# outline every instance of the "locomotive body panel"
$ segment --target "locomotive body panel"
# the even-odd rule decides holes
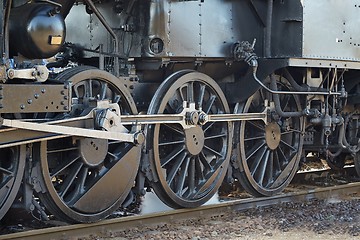
[[[210,2],[188,1],[153,1],[150,6],[150,16],[148,34],[150,43],[153,38],[161,39],[164,44],[164,49],[160,52],[152,51],[151,48],[145,49],[145,53],[151,56],[174,57],[229,57],[231,45],[240,38],[237,28],[234,28],[233,12],[232,12],[234,1],[222,2],[224,1],[215,0]]]
[[[359,28],[360,22],[359,16],[360,12],[360,1],[358,0],[345,1],[311,0],[305,0],[303,3],[303,53],[303,57],[308,58],[335,59],[343,60],[360,61],[360,30]]]
[[[292,58],[290,57],[317,59],[332,60],[341,60],[360,61],[360,29],[358,28],[360,21],[357,16],[360,12],[360,1],[356,0],[347,1],[309,0],[301,1],[274,1],[271,47],[272,52],[271,57],[278,58]]]

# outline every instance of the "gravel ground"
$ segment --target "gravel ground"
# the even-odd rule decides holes
[[[341,200],[332,199],[325,201],[314,200],[304,203],[286,203],[270,207],[254,209],[240,212],[235,212],[219,216],[215,216],[204,219],[188,220],[153,226],[128,229],[115,233],[107,238],[98,238],[94,235],[91,239],[113,239],[120,240],[143,239],[149,240],[170,239],[189,239],[193,240],[220,239],[228,240],[243,239],[333,239],[360,239],[360,196],[354,196],[353,199]]]

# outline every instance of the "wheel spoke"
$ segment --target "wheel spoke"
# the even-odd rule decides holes
[[[206,174],[207,170],[208,171],[204,165],[204,168],[200,167],[202,166],[202,160],[200,158],[201,155],[195,157],[195,165],[196,163],[195,167],[196,171],[195,176],[200,183],[201,181],[205,180],[204,172]]]
[[[249,150],[247,154],[249,154],[246,157],[246,161],[248,160],[256,153],[262,148],[264,147],[266,143],[264,142],[266,141],[260,141],[258,142],[253,146],[251,150]]]
[[[263,134],[260,136],[252,137],[248,137],[244,138],[245,143],[247,141],[259,140],[260,139],[265,140],[265,135]]]
[[[268,163],[265,168],[266,172],[265,174],[265,178],[266,182],[262,185],[266,187],[267,187],[273,182],[274,170],[274,152],[272,151],[270,151],[268,159]]]
[[[202,107],[204,99],[206,86],[204,84],[200,84],[200,88],[198,96],[198,106],[201,107]]]
[[[189,82],[187,85],[187,102],[189,103],[193,103],[194,101],[194,82]]]
[[[85,92],[85,97],[88,98],[94,97],[93,94],[93,87],[92,83],[93,81],[94,80],[90,79],[89,80],[84,82]]]
[[[188,182],[189,188],[188,194],[190,194],[194,193],[195,187],[196,175],[196,168],[195,159],[196,158],[192,157],[190,159],[188,178]]]
[[[250,170],[253,176],[254,176],[261,162],[262,164],[263,162],[264,156],[268,149],[264,146],[260,148],[255,156],[255,158],[251,158],[251,162],[249,161],[247,162],[250,162]]]
[[[262,187],[264,179],[268,163],[268,162],[270,155],[270,151],[271,150],[267,149],[266,150],[263,156],[262,155],[262,160],[258,170],[258,171],[256,170],[254,171],[257,172],[255,179]]]
[[[77,150],[77,147],[65,147],[67,148],[54,149],[48,150],[47,153],[50,154],[59,153],[64,152]]]
[[[180,129],[174,126],[175,125],[166,124],[162,124],[162,126],[164,126],[168,128],[175,133],[179,134],[183,136],[184,136],[184,132]]]
[[[170,145],[183,144],[185,143],[185,140],[180,140],[176,141],[172,141],[168,142],[159,143],[159,146],[166,146]]]
[[[107,83],[103,83],[102,81],[101,85],[101,89],[99,95],[100,95],[99,99],[102,100],[104,100],[106,98],[106,94],[108,86],[108,85]]]
[[[164,167],[166,165],[176,157],[182,152],[184,151],[184,146],[178,146],[178,147],[174,149],[171,153],[167,154],[167,156],[166,157],[161,159],[161,167]]]
[[[205,156],[204,152],[201,152],[199,155],[199,159],[202,164],[204,167],[204,172],[206,175],[209,171],[210,172],[214,171],[213,167],[209,164],[209,161],[208,161],[206,156]]]
[[[205,107],[204,106],[204,111],[206,114],[210,114],[209,113],[211,109],[214,104],[217,97],[215,95],[211,95],[210,98],[207,103]]]
[[[297,151],[297,149],[290,144],[283,140],[282,140],[279,142],[283,145],[284,145],[289,148],[293,151]]]
[[[256,122],[252,121],[248,121],[245,123],[248,123],[260,130],[263,131],[265,131],[265,128]]]
[[[184,192],[184,188],[186,177],[188,173],[188,170],[190,161],[190,157],[188,155],[185,162],[183,162],[182,167],[180,170],[180,172],[177,186],[176,191],[177,194],[181,196],[182,196]]]
[[[78,178],[77,180],[76,189],[72,192],[74,192],[74,197],[76,197],[76,199],[80,198],[83,193],[85,189],[85,185],[86,179],[88,175],[88,167],[82,167],[80,171],[77,178]]]
[[[171,185],[173,181],[176,174],[179,170],[184,161],[187,156],[187,154],[188,153],[184,152],[182,154],[175,159],[174,163],[171,167],[171,169],[169,173],[167,175],[167,182]]]
[[[204,145],[204,149],[206,149],[212,153],[222,158],[223,156],[224,158],[223,154],[220,153],[206,145]]]
[[[227,136],[227,134],[225,133],[221,134],[219,134],[211,136],[206,136],[205,139],[206,140],[214,139],[219,138],[223,138]]]
[[[7,169],[0,167],[0,172],[1,172],[7,175],[11,175],[9,176],[13,175],[13,172]]]
[[[204,130],[203,128],[204,134],[210,129],[214,126],[215,122],[210,122],[212,123],[206,123],[208,124],[204,125]]]
[[[52,178],[56,176],[67,168],[80,158],[80,156],[77,156],[73,158],[61,163],[61,165],[59,165],[54,171],[50,173],[50,177]]]
[[[64,182],[61,187],[59,191],[59,195],[63,200],[66,193],[67,193],[70,187],[74,182],[76,177],[81,169],[84,163],[78,162],[71,170],[69,174],[70,175],[67,175]]]

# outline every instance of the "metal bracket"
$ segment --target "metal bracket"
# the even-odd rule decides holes
[[[49,71],[46,66],[41,65],[37,65],[32,68],[28,69],[9,69],[7,72],[7,77],[10,79],[29,79],[34,80],[38,82],[44,82],[48,79],[49,73]]]

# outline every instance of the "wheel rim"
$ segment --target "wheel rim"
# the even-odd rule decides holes
[[[0,154],[1,158],[0,163],[0,218],[1,220],[11,206],[18,192],[21,183],[25,165],[25,146],[16,146],[18,147],[4,148],[0,149]]]
[[[300,132],[303,130],[303,118],[285,118],[276,116],[266,125],[259,120],[244,121],[240,123],[239,132],[240,139],[238,149],[239,153],[238,162],[242,171],[237,173],[241,181],[247,191],[256,196],[270,196],[280,192],[287,186],[298,169],[298,166],[301,155],[303,142],[303,137]],[[262,112],[265,108],[264,104],[265,100],[272,101],[272,95],[263,89],[259,89],[253,96],[248,99],[243,108],[243,113],[258,112]],[[301,110],[298,98],[293,95],[280,95],[281,108],[286,112]],[[282,77],[276,76],[278,90],[289,90],[288,84],[286,79]]]
[[[140,147],[136,147],[130,143],[100,139],[72,137],[58,139],[42,142],[34,148],[35,156],[40,160],[40,168],[47,192],[39,195],[46,208],[58,218],[71,222],[94,222],[106,217],[119,207],[131,190],[138,170],[140,154]],[[113,103],[119,103],[121,115],[130,114],[136,114],[136,108],[124,86],[116,83],[118,79],[110,74],[99,70],[79,67],[71,70],[67,73],[61,75],[59,81],[68,80],[72,82],[72,96],[77,99],[77,104],[70,113],[71,117],[79,116],[88,111],[90,101],[93,97],[102,100],[109,100]]]
[[[203,126],[198,124],[188,129],[184,129],[180,124],[158,124],[148,126],[147,143],[153,151],[151,155],[151,160],[156,169],[156,174],[159,181],[153,184],[154,189],[161,200],[171,207],[175,208],[188,207],[196,207],[206,202],[215,194],[221,183],[225,175],[230,155],[231,145],[231,124],[226,122],[219,122],[217,123],[208,123]],[[229,113],[229,109],[225,97],[216,82],[206,75],[196,72],[191,72],[183,71],[172,75],[161,85],[155,94],[148,111],[149,114],[162,113],[169,114],[180,113],[182,110],[183,102],[194,103],[198,111],[200,105],[203,111],[209,114]]]

